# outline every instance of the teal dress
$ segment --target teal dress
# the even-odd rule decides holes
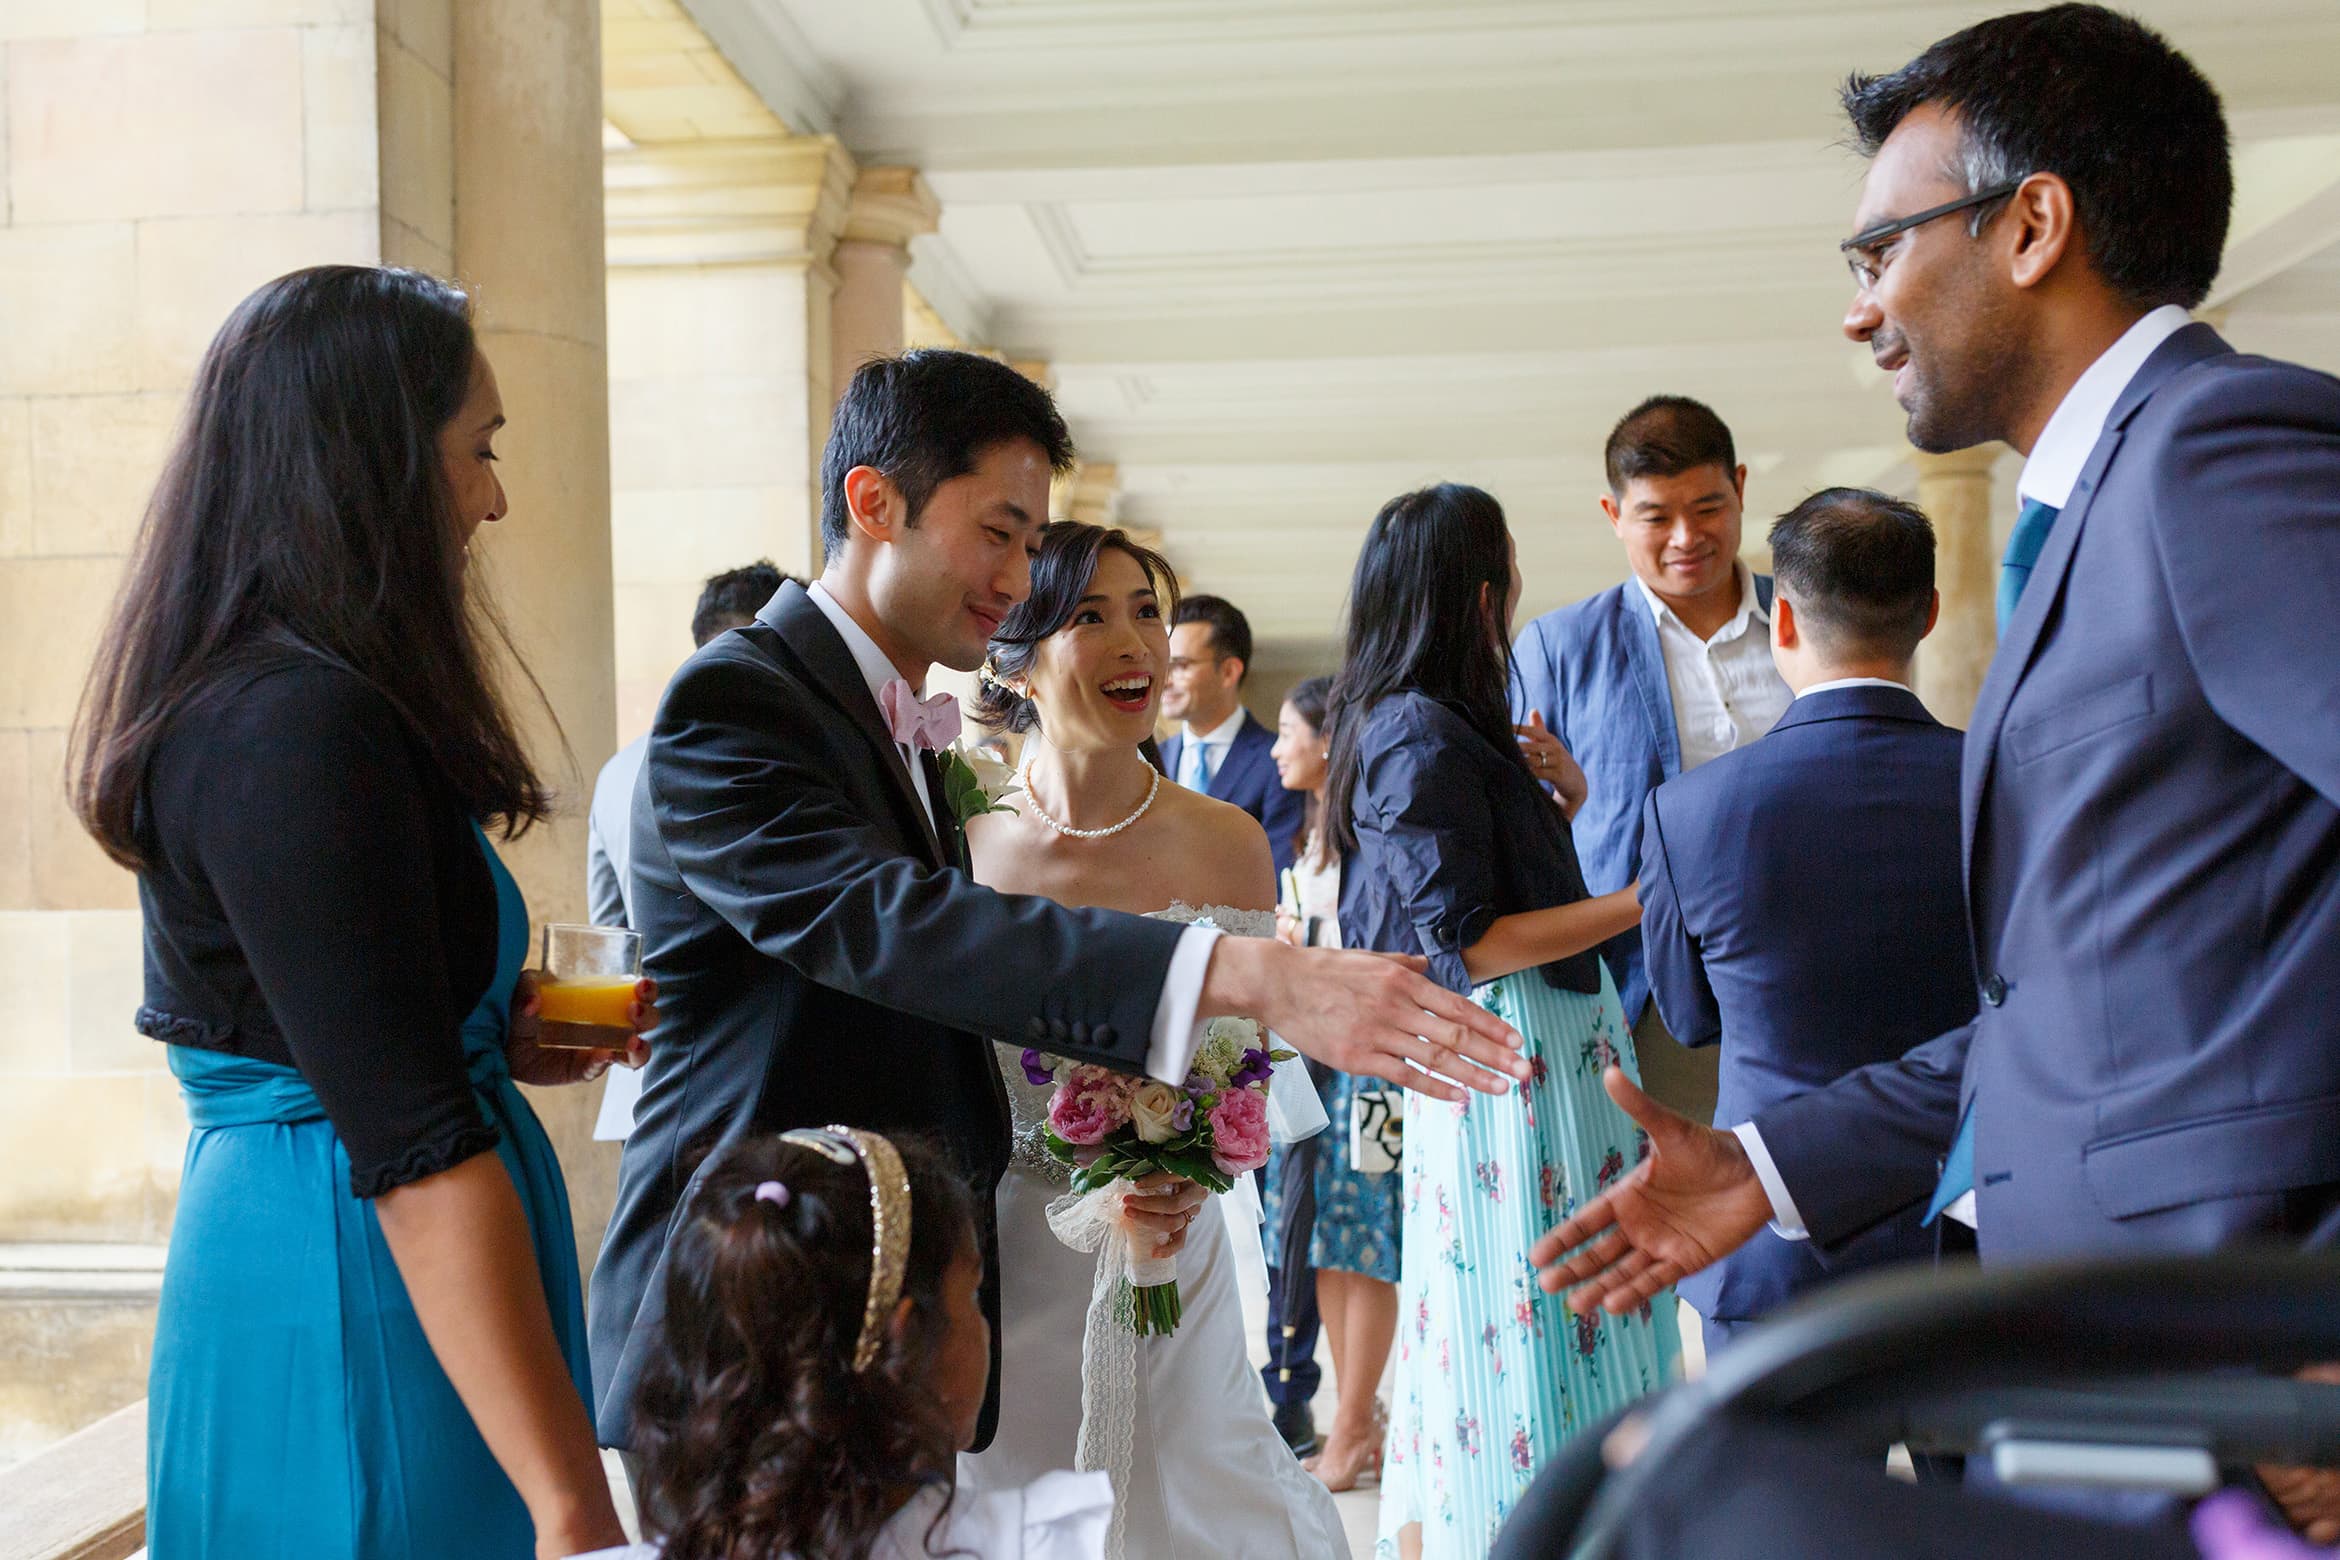
[[[301,1073],[289,1067],[174,1045],[168,1059],[182,1086],[191,1128],[160,1306],[150,1381],[148,1467],[150,1556],[165,1560],[532,1560],[534,1529],[520,1497],[487,1448],[426,1340],[370,1202],[350,1195],[350,1160]],[[591,1397],[581,1289],[565,1186],[549,1139],[510,1077],[504,1051],[510,999],[529,947],[528,915],[516,883],[481,836],[497,895],[497,968],[491,985],[462,1028],[470,1081],[525,1209],[555,1331],[582,1400]]]

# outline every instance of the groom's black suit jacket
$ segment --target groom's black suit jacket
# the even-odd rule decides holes
[[[989,891],[956,870],[957,827],[926,813],[846,643],[801,587],[789,583],[747,627],[718,637],[687,662],[664,695],[634,799],[631,900],[661,1012],[633,1131],[623,1149],[616,1206],[590,1285],[590,1335],[597,1423],[604,1444],[627,1445],[633,1396],[662,1320],[666,1245],[700,1166],[715,1149],[752,1133],[834,1123],[933,1137],[955,1157],[974,1189],[986,1257],[985,1309],[994,1323],[993,1385],[976,1444],[989,1441],[998,1393],[997,1269],[991,1197],[1009,1156],[1008,1110],[987,1035],[1135,1072],[1143,1071],[1155,1010],[1181,926]]]

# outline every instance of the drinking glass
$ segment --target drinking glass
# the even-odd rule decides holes
[[[624,929],[551,923],[544,928],[540,1006],[540,1045],[557,1048],[623,1051],[635,1033],[628,1014],[640,976],[641,939],[638,934]]]

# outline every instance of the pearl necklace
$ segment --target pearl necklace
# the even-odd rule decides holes
[[[1103,839],[1123,832],[1144,817],[1156,800],[1162,781],[1162,774],[1154,770],[1147,795],[1130,815],[1114,825],[1097,829],[1077,828],[1056,819],[1040,806],[1030,778],[1030,767],[1028,763],[1017,770],[1017,781],[1034,815],[1051,828],[1064,836],[1082,839]]]

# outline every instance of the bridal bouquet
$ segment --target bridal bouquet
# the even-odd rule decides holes
[[[1212,1019],[1182,1087],[1130,1076],[1027,1049],[1021,1057],[1025,1075],[1035,1086],[1053,1085],[1043,1138],[1051,1155],[1074,1167],[1073,1194],[1049,1210],[1052,1228],[1075,1249],[1098,1249],[1110,1231],[1119,1234],[1127,1261],[1125,1322],[1140,1336],[1169,1335],[1182,1317],[1175,1260],[1140,1251],[1113,1215],[1130,1181],[1163,1171],[1223,1194],[1237,1176],[1266,1164],[1270,1142],[1268,1091],[1273,1064],[1296,1053],[1270,1049],[1263,1029],[1251,1019]]]

